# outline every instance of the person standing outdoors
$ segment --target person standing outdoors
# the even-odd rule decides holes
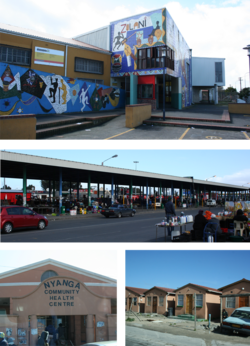
[[[170,219],[170,218],[174,216],[176,216],[175,209],[174,205],[172,201],[172,198],[169,196],[167,201],[165,205],[165,212],[168,224]],[[171,235],[171,231],[175,230],[174,229],[174,227],[168,227],[168,233],[169,237]]]

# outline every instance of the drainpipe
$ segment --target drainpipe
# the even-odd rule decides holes
[[[66,45],[65,48],[66,48],[65,51],[65,74],[64,72],[66,78],[67,74],[67,64],[68,50],[68,45]]]

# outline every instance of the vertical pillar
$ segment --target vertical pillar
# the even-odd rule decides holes
[[[111,204],[115,203],[114,202],[114,177],[112,174],[111,183]]]
[[[99,198],[100,188],[100,184],[98,182],[97,187],[97,198]]]
[[[137,88],[138,80],[138,76],[131,74],[130,77],[130,105],[137,104]],[[127,59],[131,59],[130,55]],[[132,61],[131,64],[133,63]]]
[[[49,200],[51,203],[51,180],[49,180]]]
[[[70,199],[71,201],[71,197],[72,191],[71,193],[72,185],[71,180],[70,182]]]
[[[86,332],[86,342],[88,343],[95,342],[94,327],[93,315],[87,315],[87,319]]]
[[[89,172],[88,177],[88,206],[91,206],[91,177]]]
[[[24,166],[23,169],[23,206],[26,206],[27,204],[27,172],[26,168],[28,167]]]
[[[130,206],[132,209],[132,180],[131,178],[130,185]]]
[[[148,209],[148,181],[147,179],[146,192],[146,209]]]
[[[30,338],[30,346],[33,346],[37,345],[38,337],[37,320],[37,316],[35,315],[31,315],[30,324],[30,331],[31,329]],[[28,316],[27,317],[28,319]]]
[[[199,185],[198,184],[197,191],[197,206],[199,207],[200,193],[199,189]]]
[[[163,121],[165,121],[165,111],[166,95],[166,89],[165,74],[165,68],[163,68]]]
[[[55,200],[55,191],[56,189],[55,184],[55,180],[53,180],[53,200]]]
[[[162,204],[162,184],[160,181],[160,204]]]
[[[183,201],[183,183],[181,183],[180,195],[180,199],[181,205],[182,207]]]
[[[171,194],[172,202],[174,197],[174,192],[173,181],[171,181]]]
[[[103,184],[103,198],[105,198],[105,184]]]
[[[61,213],[62,201],[62,168],[59,168],[59,213]]]

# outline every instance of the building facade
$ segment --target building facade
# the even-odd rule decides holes
[[[88,342],[107,340],[116,340],[116,280],[53,260],[49,259],[37,263],[6,272],[0,275],[0,330],[6,334],[7,338],[11,337],[15,339],[15,344],[36,345],[39,337],[46,327],[51,326],[56,332],[60,322],[64,326],[64,338],[70,341],[75,345],[81,345]]]
[[[82,35],[78,36],[74,39],[95,44],[112,52],[111,61],[111,86],[122,88],[126,90],[126,104],[147,103],[151,103],[152,109],[161,108],[164,102],[178,109],[191,105],[192,99],[192,65],[191,61],[192,57],[192,53],[170,14],[166,8],[162,8],[157,10],[118,20],[110,23],[110,25]],[[103,37],[101,45],[97,38],[97,33]]]
[[[214,102],[216,105],[218,102],[218,87],[222,87],[225,86],[225,58],[210,58],[192,57],[192,75],[193,103],[197,103],[202,102],[209,103]]]
[[[240,307],[249,307],[250,298],[249,295],[244,295],[246,294],[250,294],[250,280],[244,279],[243,277],[243,279],[236,282],[230,284],[219,289],[222,293],[222,310],[225,309],[230,317],[230,315],[231,315],[234,310]],[[223,297],[225,295],[227,295],[227,297]]]
[[[124,91],[114,87],[110,87],[110,66],[111,52],[73,39],[68,39],[33,31],[4,24],[0,24],[0,33],[1,37],[0,48],[0,115],[27,114],[45,114],[112,110],[116,108],[123,108],[125,104],[125,95]]]
[[[175,294],[174,289],[167,288],[154,286],[154,287],[150,289],[145,292],[145,313],[155,313],[165,315],[169,314],[170,309],[172,311],[172,315],[174,315],[175,301]]]
[[[197,318],[202,319],[208,319],[210,313],[212,319],[219,318],[220,314],[220,299],[221,291],[217,289],[207,287],[189,283],[186,285],[179,288],[174,291],[176,293],[175,308],[175,316],[186,314],[190,315],[194,315],[194,309],[196,304],[196,314]],[[196,301],[195,303],[194,294],[196,294]]]
[[[131,287],[126,286],[125,297],[125,311],[129,311],[130,309],[134,312],[140,313],[144,313],[145,311],[145,296],[144,292],[148,289],[139,288]]]

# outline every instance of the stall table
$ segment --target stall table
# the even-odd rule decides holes
[[[158,227],[160,228],[164,228],[165,236],[165,243],[166,241],[166,231],[167,227],[180,227],[180,234],[184,233],[183,232],[183,226],[185,226],[185,232],[186,230],[186,225],[191,224],[193,224],[193,220],[192,222],[189,222],[176,225],[171,226],[169,225],[165,225],[167,224],[161,225],[163,224],[159,223],[155,225],[156,227],[156,242],[157,240],[157,235]]]

